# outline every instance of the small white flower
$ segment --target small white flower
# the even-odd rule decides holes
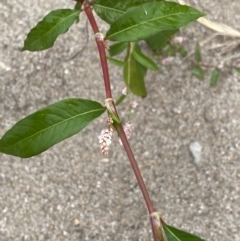
[[[138,102],[136,101],[132,101],[130,104],[130,105],[132,108],[133,109],[134,109],[138,106]]]
[[[127,95],[128,89],[127,91],[127,87],[125,87],[122,91],[123,96],[124,95]]]

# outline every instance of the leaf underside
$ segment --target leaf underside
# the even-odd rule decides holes
[[[78,18],[79,14],[79,10],[65,9],[59,9],[51,12],[47,15],[32,29],[30,31],[27,36],[27,37],[24,42],[24,46],[22,50],[22,51],[26,50],[33,51],[39,51],[47,49],[53,46],[55,41],[59,35],[66,33],[70,27]]]
[[[142,65],[147,68],[153,70],[158,71],[159,69],[155,62],[151,59],[145,55],[141,52],[140,47],[139,49],[135,49],[133,52],[133,55],[136,60]]]
[[[121,53],[127,48],[128,44],[129,43],[122,42],[124,43],[116,43],[110,46],[109,52],[110,56],[114,56],[119,54]]]
[[[63,140],[77,133],[90,123],[93,120],[102,114],[105,109],[100,103],[94,101],[82,99],[75,99],[73,98],[60,101],[38,111],[26,117],[15,124],[11,129],[6,132],[0,141],[0,152],[7,154],[26,158],[37,155]]]
[[[120,60],[114,58],[108,57],[107,56],[108,61],[113,64],[117,66],[122,67],[124,66],[124,62]]]
[[[162,31],[158,33],[147,39],[146,40],[147,43],[151,49],[162,49],[167,43],[167,42],[170,38],[172,36],[180,30],[177,29],[175,30],[170,30]]]
[[[144,81],[144,77],[146,72],[146,68],[139,63],[138,63],[136,59],[134,58],[133,53],[135,46],[135,44],[130,42],[127,55],[124,62],[125,62],[124,67],[124,79],[125,83],[131,91],[134,94],[138,96],[144,97],[148,94],[147,93]]]

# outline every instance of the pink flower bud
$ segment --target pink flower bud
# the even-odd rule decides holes
[[[106,119],[106,124],[107,126],[111,126],[113,123],[113,119],[110,117]]]
[[[128,140],[130,138],[132,130],[133,130],[133,124],[131,122],[127,122],[123,127],[125,134]],[[122,142],[119,138],[119,142],[122,146]]]
[[[240,68],[240,60],[238,60],[233,63],[233,67]]]
[[[130,106],[134,109],[138,106],[138,102],[136,101],[132,101],[130,104]]]
[[[177,44],[181,44],[181,45],[186,43],[188,40],[187,38],[179,36],[177,36],[173,37],[170,41],[172,43]]]
[[[124,95],[127,95],[128,90],[126,86],[122,91],[123,96]]]
[[[167,65],[171,64],[174,58],[175,57],[170,56],[161,60],[162,65]]]

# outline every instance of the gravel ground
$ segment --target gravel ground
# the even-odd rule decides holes
[[[210,241],[240,241],[240,167],[239,162],[240,138],[240,75],[230,69],[225,68],[217,86],[210,89],[208,80],[211,71],[207,72],[205,81],[200,81],[191,75],[190,60],[184,61],[177,57],[170,66],[162,66],[162,74],[149,72],[146,79],[149,95],[144,99],[137,99],[139,106],[132,119],[136,128],[130,141],[154,204],[168,223],[195,233]],[[58,241],[105,241],[110,240],[151,241],[151,233],[146,208],[129,164],[122,148],[117,142],[108,159],[104,159],[99,150],[97,137],[104,125],[104,117],[93,123],[76,136],[57,145],[39,156],[27,160],[0,154],[0,241],[41,241],[45,240]],[[100,102],[104,102],[104,92],[96,47],[89,29],[89,43],[85,47],[87,40],[86,19],[83,15],[80,25],[75,25],[66,36],[62,36],[51,50],[38,53],[19,52],[28,30],[49,11],[56,8],[72,7],[73,3],[69,1],[26,0],[17,2],[1,0],[0,5],[0,91],[0,137],[19,119],[44,106],[64,98],[74,97],[89,98]],[[197,0],[189,2],[208,14],[208,19],[227,24],[239,30],[240,14],[240,5],[238,1]],[[211,50],[207,48],[217,44],[235,40],[227,37],[218,37],[209,42],[203,49],[204,62],[217,66],[223,57],[239,54],[239,48],[224,55],[223,49]],[[196,22],[182,31],[180,35],[188,37],[190,41],[185,46],[190,51],[197,44],[210,36],[214,33]],[[114,96],[119,96],[123,87],[121,70],[111,66]],[[188,146],[196,141],[202,146],[202,157],[196,166]],[[68,59],[83,47],[85,49],[74,60]],[[128,113],[123,105],[120,109],[124,120]],[[161,59],[156,56],[156,60],[159,64]],[[102,25],[103,33],[107,26]]]

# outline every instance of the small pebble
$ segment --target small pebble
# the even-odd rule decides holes
[[[74,225],[77,226],[80,224],[80,221],[77,219],[74,220]]]
[[[200,165],[202,161],[201,158],[202,147],[199,142],[196,141],[191,143],[190,142],[189,149],[192,154],[194,159],[193,160],[196,165]]]

